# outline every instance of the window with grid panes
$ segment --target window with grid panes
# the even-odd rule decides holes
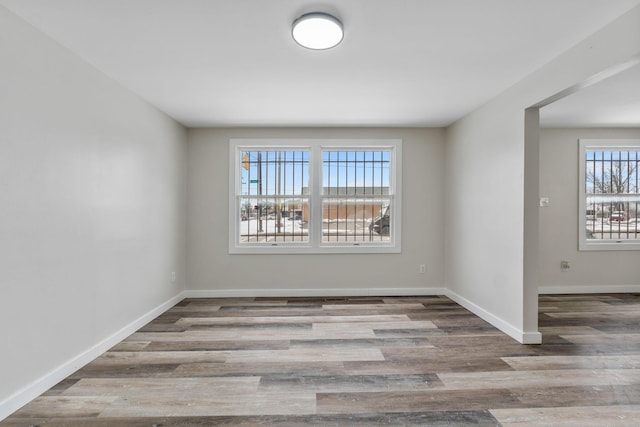
[[[638,168],[640,164],[640,140],[600,140],[584,139],[580,141],[579,204],[579,250],[640,250],[640,228],[638,224],[640,213],[640,179]]]
[[[400,178],[401,140],[317,140],[231,139],[230,144],[230,222],[229,253],[381,253],[400,252],[401,218]]]

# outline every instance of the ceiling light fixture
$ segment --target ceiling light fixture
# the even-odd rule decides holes
[[[301,16],[293,22],[292,31],[292,35],[295,41],[300,45],[306,48],[317,50],[329,49],[339,44],[343,38],[343,29],[342,24],[338,19],[331,15],[319,12],[312,12]]]

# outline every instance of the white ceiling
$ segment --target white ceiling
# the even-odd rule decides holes
[[[640,3],[640,0],[332,0],[321,1],[277,0],[0,0],[7,8],[173,118],[190,127],[219,126],[446,126],[491,99],[559,54]],[[301,48],[290,38],[291,21],[309,11],[330,12],[342,20],[346,31],[343,43],[330,51],[312,51]],[[544,113],[545,120],[550,117],[551,105]]]
[[[587,87],[540,110],[540,118],[542,127],[640,127],[640,64],[592,86]]]

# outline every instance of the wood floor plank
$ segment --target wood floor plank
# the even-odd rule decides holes
[[[601,370],[583,369],[573,369],[571,370],[544,370],[524,371],[480,372],[463,373],[447,372],[438,374],[446,389],[457,390],[496,389],[505,388],[509,389],[539,387],[579,386],[636,385],[640,386],[640,370],[624,369],[605,369]]]
[[[121,398],[140,397],[147,397],[170,398],[179,395],[183,398],[198,397],[205,395],[230,394],[239,395],[256,392],[260,381],[260,377],[248,376],[239,377],[189,378],[131,378],[124,381],[113,378],[86,378],[79,381],[63,393],[64,396],[81,396],[85,395],[100,396],[113,396]]]
[[[252,317],[237,316],[235,317],[219,317],[199,318],[183,317],[176,322],[177,325],[187,326],[200,325],[248,325],[271,324],[328,323],[346,323],[350,324],[358,322],[399,322],[410,321],[410,318],[404,314],[396,314],[392,315],[372,315],[350,316],[274,316]]]
[[[540,356],[518,357],[503,357],[502,359],[512,367],[517,370],[551,370],[574,369],[640,369],[640,355],[591,356],[572,355],[568,356]]]
[[[427,346],[421,346],[390,348],[382,348],[381,351],[387,360],[398,360],[411,361],[418,363],[426,359],[437,360],[446,363],[447,360],[462,358],[468,360],[473,360],[477,358],[487,359],[492,358],[498,358],[504,355],[535,355],[535,351],[527,347],[508,348],[502,347],[496,343],[496,346],[485,346],[481,348],[466,347],[458,345],[452,348],[446,346],[435,344]],[[473,348],[473,351],[464,350]]]
[[[212,305],[208,305],[198,304],[196,305],[191,304],[183,306],[174,306],[167,312],[172,314],[175,313],[203,312],[208,312],[210,311],[215,312],[220,310],[220,306]]]
[[[595,328],[590,326],[582,326],[579,325],[575,326],[560,326],[540,327],[539,330],[543,335],[584,335],[593,335],[598,334],[602,332]]]
[[[307,376],[296,373],[290,374],[264,376],[260,382],[259,390],[272,390],[284,389],[294,393],[308,391],[319,393],[335,393],[365,392],[414,391],[425,390],[443,386],[436,374],[412,375],[337,375]]]
[[[585,335],[587,334],[579,335],[569,335],[563,334],[559,336],[564,339],[575,344],[605,344],[628,343],[636,343],[640,344],[640,333],[626,333],[612,334],[596,333],[598,334]]]
[[[345,362],[327,361],[298,361],[294,362],[288,361],[281,361],[269,362],[261,361],[258,363],[194,363],[179,365],[174,371],[172,375],[178,378],[207,377],[239,376],[246,375],[262,377],[266,377],[290,374],[302,376],[319,376],[323,375],[334,376],[346,375],[345,366]],[[366,363],[358,361],[353,363]]]
[[[359,304],[355,305],[349,304],[325,304],[322,306],[323,310],[377,310],[386,310],[395,311],[399,309],[404,311],[408,311],[416,309],[421,311],[425,308],[423,304],[419,303],[408,303],[398,302],[394,304],[387,303],[373,304]]]
[[[170,364],[193,363],[216,362],[224,362],[227,358],[229,352],[219,351],[162,351],[148,352],[120,351],[118,352],[109,352],[104,354],[93,361],[92,364],[102,366],[109,366],[139,364],[143,365],[150,364]]]
[[[573,427],[578,425],[583,427],[620,426],[628,427],[640,425],[640,405],[629,405],[625,406],[606,406],[582,407],[538,408],[498,409],[490,411],[504,427],[555,426],[569,426]]]
[[[152,341],[132,341],[134,340],[128,341],[126,340],[119,343],[110,349],[111,352],[124,351],[141,351],[145,349]]]
[[[524,407],[555,407],[588,406],[603,406],[635,404],[640,402],[640,387],[636,384],[630,385],[570,386],[547,387],[536,387],[513,389],[512,392],[522,403]]]
[[[69,376],[70,379],[81,379],[89,377],[98,378],[128,378],[132,377],[145,378],[171,377],[173,372],[180,364],[139,364],[134,363],[130,364],[111,365],[107,366],[96,364],[90,364],[85,366]]]
[[[459,355],[456,357],[430,357],[428,355],[420,359],[416,358],[393,360],[386,360],[383,362],[344,362],[344,370],[347,375],[359,375],[363,374],[372,375],[377,373],[382,374],[412,375],[439,372],[488,372],[510,370],[512,369],[509,365],[498,357],[464,357]]]
[[[274,333],[267,333],[263,330],[258,328],[253,329],[249,328],[237,328],[231,327],[223,329],[218,329],[214,332],[207,330],[194,329],[183,332],[136,332],[131,337],[132,340],[142,341],[163,342],[196,341],[265,340],[276,340],[280,341],[285,340],[330,338],[345,339],[364,338],[375,337],[374,330],[367,328],[362,329],[358,328],[330,327],[331,326],[322,327],[316,327],[315,323],[311,329],[289,328],[278,328]],[[333,325],[329,323],[325,325]]]
[[[195,396],[186,398],[180,395],[162,398],[158,396],[138,397],[115,401],[97,417],[146,417],[215,416],[295,415],[303,414],[308,415],[316,413],[316,397],[314,393],[264,392],[245,394],[240,394],[220,392],[213,395]]]
[[[338,414],[382,411],[383,412],[408,412],[434,410],[460,411],[481,410],[495,404],[500,408],[519,408],[522,404],[509,390],[449,390],[445,391],[434,389],[427,391],[384,392],[336,393],[317,393],[317,411],[321,413]]]
[[[379,349],[333,349],[329,348],[315,349],[294,348],[287,350],[250,350],[229,352],[226,360],[230,363],[245,363],[280,362],[294,362],[302,360],[309,362],[328,362],[361,361],[384,360],[384,357]]]
[[[589,311],[565,311],[553,313],[544,313],[548,316],[557,319],[601,319],[605,320],[618,319],[623,319],[627,320],[631,319],[640,320],[640,313],[636,310],[629,310],[613,312],[608,310],[596,311],[591,310]]]
[[[380,349],[389,347],[394,348],[420,347],[427,348],[432,348],[433,346],[428,338],[439,332],[435,332],[422,336],[417,336],[383,337],[379,336],[379,331],[373,331],[377,334],[375,338],[345,339],[338,339],[328,338],[322,339],[290,340],[290,348],[319,348],[326,347],[346,349],[351,348],[375,348]]]
[[[224,351],[247,350],[256,350],[260,349],[267,350],[289,349],[291,341],[274,339],[272,340],[239,340],[225,339],[213,341],[209,340],[205,341],[185,341],[181,340],[177,341],[159,341],[151,342],[141,351]]]
[[[353,329],[355,328],[367,330],[382,330],[423,329],[437,329],[433,322],[429,321],[414,321],[408,320],[398,321],[387,320],[383,321],[372,321],[350,322],[326,322],[322,323],[320,322],[312,324],[315,330],[325,330],[339,328],[346,328]]]
[[[28,405],[17,411],[14,415],[19,418],[33,418],[50,416],[54,413],[56,418],[74,417],[96,417],[112,403],[119,398],[116,396],[91,396],[83,395],[81,396],[41,396],[37,398]]]

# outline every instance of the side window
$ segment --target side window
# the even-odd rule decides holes
[[[633,250],[640,249],[640,229],[638,225],[640,202],[640,179],[638,168],[640,164],[640,140],[580,140],[580,180],[579,198],[580,203],[579,222],[579,250]]]

